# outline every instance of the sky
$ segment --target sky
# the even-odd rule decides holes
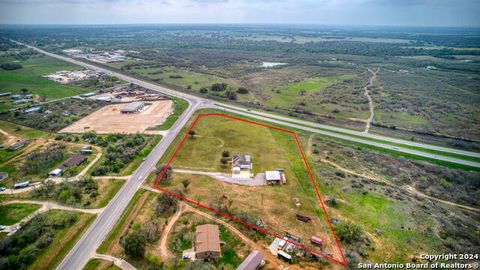
[[[332,25],[375,25],[398,26],[480,26],[480,0],[0,0],[0,24],[151,24],[174,23],[200,23],[267,24],[309,24]]]

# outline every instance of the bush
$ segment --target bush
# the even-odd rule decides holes
[[[212,86],[210,88],[212,91],[219,92],[226,90],[228,86],[226,83],[214,83],[216,84],[212,84]]]
[[[231,100],[237,100],[238,98],[237,94],[233,91],[228,91],[225,93],[225,97],[226,97]]]
[[[340,240],[348,244],[361,240],[363,233],[361,227],[357,225],[350,222],[343,222],[345,223],[341,223],[335,227],[335,232],[337,236],[338,236]]]
[[[3,63],[5,64],[1,64],[0,67],[1,68],[5,70],[14,70],[22,68],[22,65],[17,63]]]
[[[203,87],[198,91],[203,94],[208,93],[208,88],[204,87]]]
[[[240,87],[237,89],[237,93],[242,94],[247,94],[249,93],[248,89],[247,89],[244,87]]]

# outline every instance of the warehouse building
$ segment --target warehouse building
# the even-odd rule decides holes
[[[133,113],[137,113],[142,110],[145,106],[145,103],[143,102],[133,102],[128,104],[123,108],[121,109],[121,113],[128,114]]]

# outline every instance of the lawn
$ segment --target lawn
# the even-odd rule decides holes
[[[40,208],[42,206],[35,204],[28,204],[16,203],[13,204],[0,205],[0,225],[8,226],[15,224],[19,222],[26,217]]]
[[[27,59],[18,63],[24,67],[20,69],[9,71],[0,69],[0,92],[11,92],[15,94],[21,93],[20,89],[25,88],[29,90],[28,93],[36,95],[45,96],[47,100],[57,99],[76,95],[92,91],[92,89],[59,84],[41,76],[54,72],[64,70],[78,70],[80,67],[56,59],[41,55],[35,55]],[[0,111],[5,111],[12,107],[8,100],[6,103],[0,103]],[[0,62],[9,62],[12,60],[10,59],[1,58]]]

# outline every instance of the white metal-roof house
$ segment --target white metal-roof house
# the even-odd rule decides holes
[[[250,155],[236,154],[234,154],[232,160],[232,177],[235,178],[248,178],[252,177],[250,172],[253,167],[253,164],[252,164]]]

